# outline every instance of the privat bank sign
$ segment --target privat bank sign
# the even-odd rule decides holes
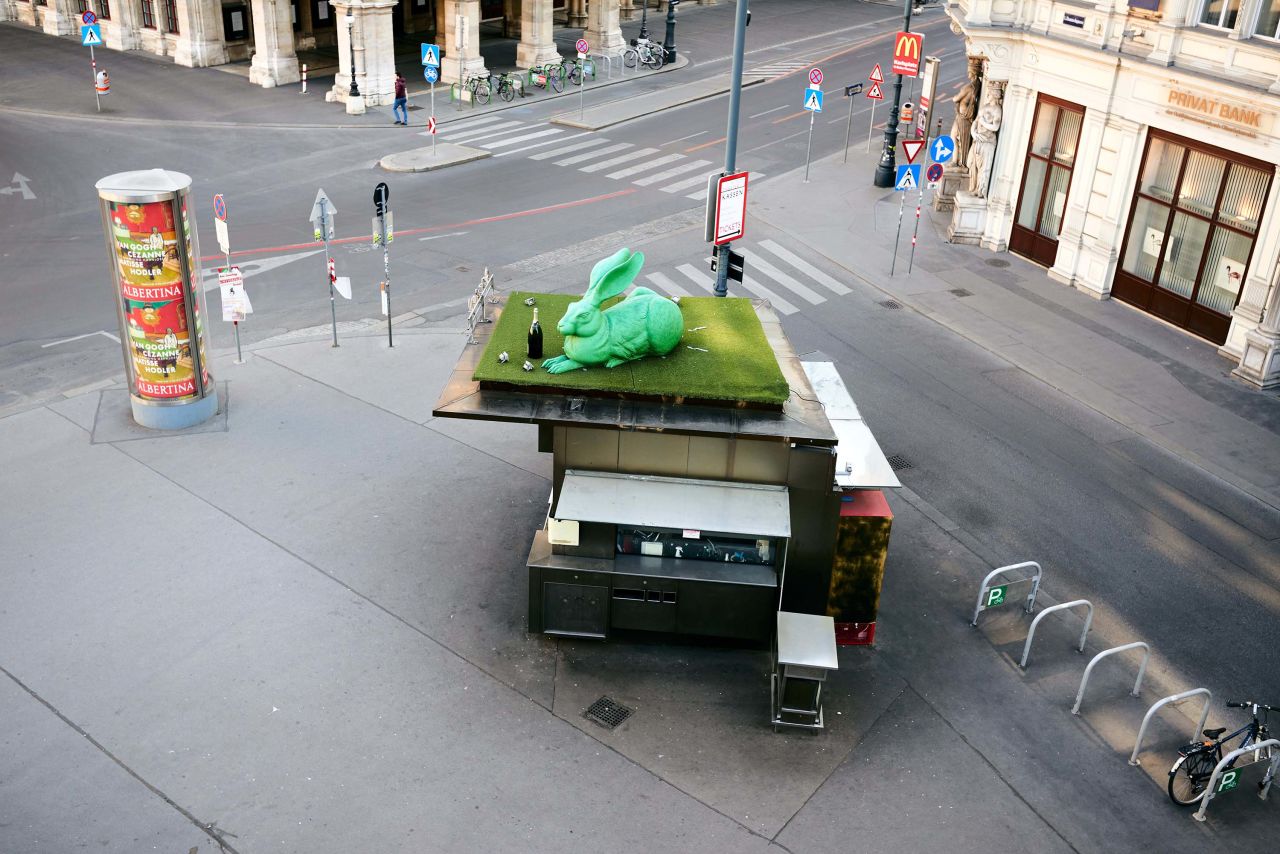
[[[1264,119],[1268,125],[1271,116],[1254,106],[1231,101],[1200,92],[1170,87],[1167,94],[1167,103],[1169,107],[1212,118],[1248,131],[1264,131]]]

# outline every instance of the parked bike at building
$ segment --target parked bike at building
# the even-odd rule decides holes
[[[1265,719],[1269,712],[1280,712],[1280,708],[1251,701],[1227,701],[1227,708],[1251,708],[1252,719],[1250,723],[1231,734],[1223,737],[1226,727],[1203,730],[1203,735],[1209,740],[1193,742],[1179,749],[1179,757],[1170,770],[1168,778],[1168,794],[1175,804],[1189,807],[1203,798],[1215,768],[1224,756],[1223,747],[1236,738],[1242,738],[1238,748],[1246,748],[1266,741],[1269,737]],[[1271,759],[1272,749],[1268,747],[1255,752],[1254,761]],[[1227,768],[1234,767],[1242,757],[1237,757]],[[1263,788],[1268,781],[1264,780],[1258,787]],[[1259,721],[1259,709],[1263,717]]]
[[[653,70],[661,69],[665,61],[665,52],[661,45],[649,39],[632,39],[631,46],[623,52],[623,63],[628,68],[635,68],[639,63]]]

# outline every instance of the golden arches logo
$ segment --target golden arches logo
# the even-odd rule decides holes
[[[895,48],[895,58],[910,58],[918,60],[920,58],[921,44],[922,39],[919,39],[911,34],[905,33],[900,33]]]

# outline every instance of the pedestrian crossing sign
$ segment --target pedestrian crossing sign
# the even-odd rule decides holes
[[[440,50],[438,45],[434,44],[421,43],[421,65],[426,66],[440,66]]]
[[[921,166],[918,164],[903,164],[897,166],[897,173],[894,190],[903,191],[920,187],[920,176]]]
[[[81,26],[82,42],[82,46],[102,46],[103,42],[99,24]]]
[[[805,91],[804,108],[805,110],[818,113],[822,112],[823,97],[823,93],[820,89],[814,88],[807,88]]]

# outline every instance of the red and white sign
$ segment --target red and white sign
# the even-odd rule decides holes
[[[437,125],[436,118],[433,116],[429,117],[427,127],[428,133],[433,135],[437,134]]]
[[[579,54],[585,56],[589,50],[589,45],[586,39],[580,37],[576,42],[576,49]]]
[[[874,83],[880,83],[884,82],[884,77],[882,71],[881,66],[878,62],[874,67],[869,78],[870,81]]]
[[[898,31],[894,38],[894,47],[892,69],[894,73],[912,77],[918,76],[923,52],[923,34]]]
[[[330,282],[336,281],[336,266],[334,258],[329,258],[327,264],[328,274]]]
[[[925,140],[921,139],[913,139],[911,140],[904,140],[902,144],[905,156],[907,160],[908,164],[913,163],[916,158],[925,145]]]
[[[717,181],[716,197],[717,201],[713,239],[714,245],[723,245],[743,237],[745,230],[745,213],[747,197],[748,172],[742,172],[724,176]]]
[[[820,68],[814,67],[809,72],[809,81],[813,87],[817,87],[822,84],[824,77],[823,73]]]
[[[873,82],[870,88],[866,93],[866,97],[877,100],[883,100],[884,96],[882,91],[878,82]]]
[[[243,275],[239,267],[233,266],[232,267],[220,269],[218,273],[219,286],[236,287],[243,287]]]

